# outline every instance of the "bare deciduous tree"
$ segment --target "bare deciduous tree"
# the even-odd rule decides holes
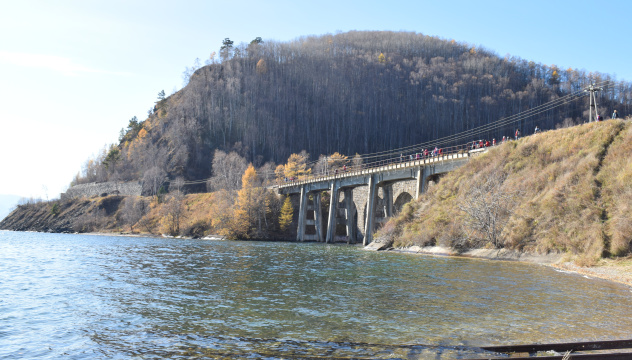
[[[142,222],[141,220],[147,213],[149,209],[147,203],[142,197],[137,197],[129,196],[125,198],[123,210],[123,219],[130,227],[130,231],[134,232],[133,226],[138,223],[142,226],[148,231],[149,231],[147,222]]]
[[[248,165],[245,159],[234,152],[226,153],[220,150],[216,150],[214,155],[212,168],[213,175],[208,181],[207,185],[210,190],[215,191],[222,189],[229,190],[239,190],[241,187],[241,178]]]
[[[362,168],[363,163],[363,159],[362,156],[357,153],[355,153],[357,154],[353,157],[352,162],[354,169],[358,169]]]
[[[146,171],[143,177],[143,191],[151,195],[152,196],[156,196],[163,185],[165,183],[167,174],[164,170],[156,166],[155,166]]]
[[[146,215],[150,212],[149,202],[141,197],[139,197],[135,202],[134,210],[137,212],[139,218],[138,223],[140,226],[144,228],[146,232],[151,232],[151,221]]]
[[[181,193],[183,193],[183,192],[185,181],[183,177],[179,176],[171,183],[169,192],[174,191]]]
[[[166,201],[161,208],[161,212],[162,218],[160,222],[162,227],[161,230],[170,235],[175,236],[180,234],[180,226],[185,215],[184,202],[185,196],[181,193],[176,191],[168,196]]]
[[[313,173],[317,175],[325,175],[328,169],[327,156],[323,155],[320,155],[313,169]]]
[[[502,174],[489,176],[481,182],[476,182],[459,202],[458,207],[466,214],[464,225],[471,240],[478,241],[484,240],[490,243],[497,248],[502,247],[502,240],[500,237],[506,225],[507,221],[513,212],[514,206],[514,199],[519,196],[519,192],[506,190],[503,186],[507,176],[503,172]]]
[[[276,165],[272,162],[267,162],[257,170],[257,175],[259,176],[262,186],[269,186],[273,184],[275,179],[275,173]]]

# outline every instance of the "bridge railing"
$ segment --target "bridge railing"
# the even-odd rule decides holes
[[[398,165],[402,167],[410,167],[419,165],[419,162],[428,163],[453,159],[454,155],[461,154],[468,156],[472,152],[478,152],[483,150],[487,147],[479,145],[479,141],[473,141],[465,144],[442,148],[428,149],[421,152],[409,153],[402,153],[398,156],[392,156],[369,162],[355,165],[343,166],[342,168],[328,169],[317,173],[290,179],[285,179],[279,186],[291,185],[304,182],[311,182],[332,177],[347,176],[363,171],[377,169],[389,166]]]

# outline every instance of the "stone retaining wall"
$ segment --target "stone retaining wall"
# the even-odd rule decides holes
[[[64,193],[60,195],[61,199],[68,199],[84,197],[88,197],[112,195],[119,194],[117,195],[132,196],[140,196],[142,192],[142,184],[139,182],[104,182],[100,183],[91,183],[76,185],[71,187]]]

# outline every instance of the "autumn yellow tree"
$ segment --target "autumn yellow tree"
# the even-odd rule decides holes
[[[279,226],[281,231],[284,232],[287,230],[292,221],[293,217],[293,208],[290,197],[286,196],[282,206],[279,218]]]
[[[269,226],[269,217],[271,210],[270,197],[266,195],[267,190],[260,186],[256,171],[253,165],[250,163],[242,178],[242,188],[238,192],[237,199],[234,209],[231,229],[233,237],[241,239],[249,239],[265,237],[265,231]]]
[[[161,232],[172,236],[176,236],[180,234],[180,226],[185,216],[185,206],[184,208],[185,197],[181,192],[177,192],[168,196],[166,201],[161,208],[161,218],[160,222],[161,228]]]
[[[215,234],[223,236],[231,236],[232,230],[232,216],[235,200],[235,192],[223,189],[221,189],[212,194],[211,205],[209,212],[209,217],[211,226]]]
[[[550,72],[551,70],[551,74],[549,78],[549,84],[552,85],[556,85],[560,83],[560,79],[559,68],[555,65],[551,65]]]
[[[340,169],[341,168],[349,162],[348,156],[343,155],[337,152],[335,152],[335,153],[329,156],[327,160],[329,169],[332,170]]]
[[[303,150],[300,154],[292,154],[289,158],[284,170],[285,177],[290,178],[300,178],[307,175],[311,174],[311,168],[307,168],[307,163],[309,158],[309,154]]]
[[[285,170],[285,166],[283,165],[278,165],[275,170],[275,174],[276,180],[278,185],[280,185],[284,182]]]
[[[264,59],[263,58],[259,60],[256,65],[256,72],[259,74],[263,74],[267,73],[267,65]]]

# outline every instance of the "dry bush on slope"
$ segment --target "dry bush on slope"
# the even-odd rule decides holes
[[[504,173],[498,173],[490,176],[480,176],[472,182],[470,188],[462,193],[457,205],[458,209],[465,214],[463,226],[469,240],[488,244],[496,248],[503,247],[503,243],[501,240],[501,235],[506,227],[508,218],[511,216],[516,205],[516,197],[520,196],[521,190],[509,191],[504,184],[508,174]]]
[[[622,123],[614,121],[595,123],[553,131],[524,138],[517,142],[513,141],[491,149],[488,153],[475,158],[460,169],[447,175],[415,204],[417,218],[411,223],[402,227],[401,236],[406,239],[415,238],[418,245],[435,242],[447,233],[463,223],[463,214],[457,207],[456,198],[472,187],[472,182],[487,176],[496,176],[504,172],[509,174],[504,185],[507,192],[519,191],[523,194],[516,202],[516,207],[502,235],[503,242],[499,246],[540,252],[557,251],[568,252],[579,255],[585,263],[590,263],[602,255],[605,242],[602,220],[603,208],[600,197],[599,184],[595,177],[600,168],[602,159],[613,139],[622,129]],[[447,239],[445,245],[453,246],[459,243],[457,238]]]

